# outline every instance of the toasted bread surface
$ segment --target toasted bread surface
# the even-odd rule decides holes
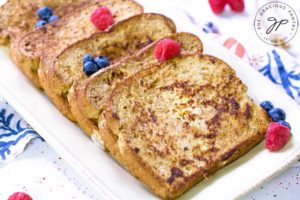
[[[143,70],[152,64],[158,62],[154,55],[154,50],[155,46],[158,41],[156,41],[141,50],[135,54],[124,59],[122,61],[100,71],[95,74],[82,83],[76,90],[74,95],[70,95],[71,97],[69,101],[71,106],[72,113],[76,118],[78,123],[90,137],[98,132],[98,125],[103,128],[105,122],[102,113],[107,106],[107,103],[111,93],[116,84],[127,78],[137,72]],[[181,43],[181,55],[185,54],[202,53],[203,46],[199,38],[193,34],[181,32],[182,33],[175,33],[166,37]]]
[[[35,24],[38,19],[36,12],[40,7],[44,6],[48,6],[54,9],[54,14],[60,17],[67,12],[74,10],[81,6],[83,0],[37,0],[33,1],[29,0],[8,0],[5,4],[0,7],[0,44],[8,44],[17,38],[21,36],[34,29]]]
[[[46,64],[41,64],[48,67],[43,71],[44,75],[40,76],[43,83],[43,87],[48,96],[50,97],[59,109],[63,111],[69,110],[63,113],[68,116],[71,114],[67,98],[69,90],[74,82],[80,82],[88,78],[84,73],[82,69],[82,59],[85,54],[89,53],[93,56],[97,56],[102,55],[107,56],[112,64],[122,57],[131,54],[139,49],[160,38],[172,33],[176,30],[174,23],[169,19],[162,15],[149,13],[135,16],[116,24],[108,32],[98,33],[95,34],[89,38],[76,43],[65,50],[56,58],[51,60],[54,61]]]
[[[167,61],[143,71],[127,79],[116,87],[111,96],[108,110],[105,115],[107,128],[115,135],[122,158],[129,171],[139,178],[155,193],[165,199],[172,199],[177,197],[192,186],[245,153],[264,138],[264,134],[270,120],[265,111],[247,96],[247,88],[236,75],[233,69],[224,62],[214,57],[206,55],[185,55]]]
[[[16,55],[13,55],[15,62],[30,79],[40,88],[40,85],[38,76],[39,62],[48,62],[43,60],[45,60],[54,58],[66,48],[76,42],[89,37],[94,33],[99,32],[95,27],[90,20],[90,16],[94,10],[101,6],[105,6],[109,8],[113,14],[114,20],[115,23],[134,15],[142,13],[143,9],[140,5],[130,0],[93,0],[95,1],[90,1],[84,4],[81,8],[67,14],[59,20],[44,26],[27,34],[20,40],[16,49],[12,52]]]

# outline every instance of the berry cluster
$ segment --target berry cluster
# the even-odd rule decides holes
[[[91,22],[100,30],[103,31],[113,24],[114,23],[113,16],[111,12],[107,7],[103,6],[96,9],[92,14],[90,18]]]
[[[155,57],[156,57],[158,61],[162,61],[167,60],[171,58],[180,54],[181,50],[181,46],[178,42],[171,39],[166,38],[159,41],[156,45],[154,51]]]
[[[38,8],[37,14],[40,20],[36,22],[35,27],[37,28],[43,26],[47,24],[55,21],[59,19],[58,16],[54,15],[53,16],[53,12],[51,8],[46,6],[44,7],[43,7],[39,9]]]
[[[290,129],[291,129],[291,127],[289,123],[285,121],[286,117],[286,114],[284,110],[280,108],[274,108],[273,104],[269,101],[265,101],[260,104],[262,108],[266,110],[268,113],[268,115],[272,118],[272,122],[273,121],[286,126]]]
[[[98,56],[94,58],[89,54],[86,54],[83,58],[83,70],[86,75],[89,76],[93,74],[99,70],[106,67],[110,65],[109,59],[107,57],[103,56]]]
[[[273,122],[270,123],[267,130],[266,136],[266,140],[265,147],[271,151],[277,151],[283,148],[284,146],[288,141],[290,137],[290,133],[291,127],[289,123],[285,121],[286,117],[286,114],[283,109],[279,108],[274,108],[273,104],[269,101],[265,101],[260,104],[262,108],[266,110],[268,114],[271,118]]]
[[[218,14],[222,13],[224,9],[226,4],[230,4],[229,5],[232,11],[237,12],[243,12],[244,8],[244,0],[209,0],[209,3],[212,10],[215,14]]]

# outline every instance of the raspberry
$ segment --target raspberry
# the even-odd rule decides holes
[[[154,51],[155,56],[159,61],[163,61],[171,58],[180,54],[181,50],[181,44],[176,41],[169,39],[166,38],[159,41],[156,45]]]
[[[103,31],[113,24],[114,23],[113,18],[113,16],[111,12],[107,7],[103,6],[96,9],[92,14],[90,18],[91,22],[100,30]]]
[[[244,0],[226,0],[230,7],[232,11],[237,12],[243,12],[244,8]]]
[[[288,142],[290,135],[290,130],[288,127],[275,122],[271,122],[268,127],[266,135],[266,142],[265,144],[266,148],[270,150],[271,151],[277,151],[283,148],[286,143]]]
[[[226,2],[226,0],[209,0],[209,3],[212,10],[215,14],[219,14],[223,12]]]
[[[12,194],[8,199],[9,200],[32,200],[32,198],[27,194],[23,192],[16,192]]]

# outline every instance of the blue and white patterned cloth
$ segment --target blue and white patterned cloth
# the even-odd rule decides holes
[[[260,72],[273,83],[283,90],[299,104],[300,104],[300,65],[298,61],[297,56],[290,52],[289,49],[286,50],[282,48],[269,45],[261,44],[251,42],[254,41],[250,38],[244,41],[238,41],[234,38],[225,36],[219,33],[218,29],[211,21],[203,25],[203,31],[209,35],[214,39],[223,45],[239,57],[249,63],[249,64]]]
[[[274,48],[265,54],[265,64],[257,66],[259,71],[260,72],[280,88],[282,89],[291,97],[298,103],[300,103],[300,67],[294,58],[285,51],[279,48]]]
[[[42,139],[21,117],[7,104],[1,96],[0,98],[0,166],[4,164],[5,162],[14,158],[18,155],[23,152],[28,143],[33,139],[38,138]]]

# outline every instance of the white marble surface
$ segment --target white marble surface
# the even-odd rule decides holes
[[[5,200],[11,194],[16,191],[24,191],[31,195],[36,200],[44,200],[61,199],[68,200],[76,199],[80,200],[99,199],[94,191],[90,189],[86,182],[80,178],[64,160],[45,142],[39,140],[35,140],[29,144],[27,150],[13,161],[10,162],[0,168],[0,200]],[[172,2],[179,8],[188,11],[200,25],[208,21],[212,21],[221,28],[222,33],[233,36],[238,39],[243,40],[247,39],[246,31],[252,28],[253,16],[257,8],[256,2],[262,3],[264,1],[246,1],[246,11],[242,14],[232,15],[228,9],[222,16],[216,16],[211,13],[207,1],[191,0],[173,0]],[[248,200],[259,199],[263,200],[274,199],[283,199],[292,200],[300,199],[300,162],[298,162],[284,173],[261,187],[244,198]],[[297,54],[300,47],[294,46],[292,50]],[[289,0],[290,4],[297,2]]]
[[[8,196],[17,191],[22,191],[27,193],[35,200],[51,200],[55,199],[74,200],[98,200],[97,194],[89,188],[88,184],[83,181],[72,169],[46,142],[42,142],[39,138],[29,143],[26,151],[14,160],[5,165],[0,168],[0,200],[6,200]]]

